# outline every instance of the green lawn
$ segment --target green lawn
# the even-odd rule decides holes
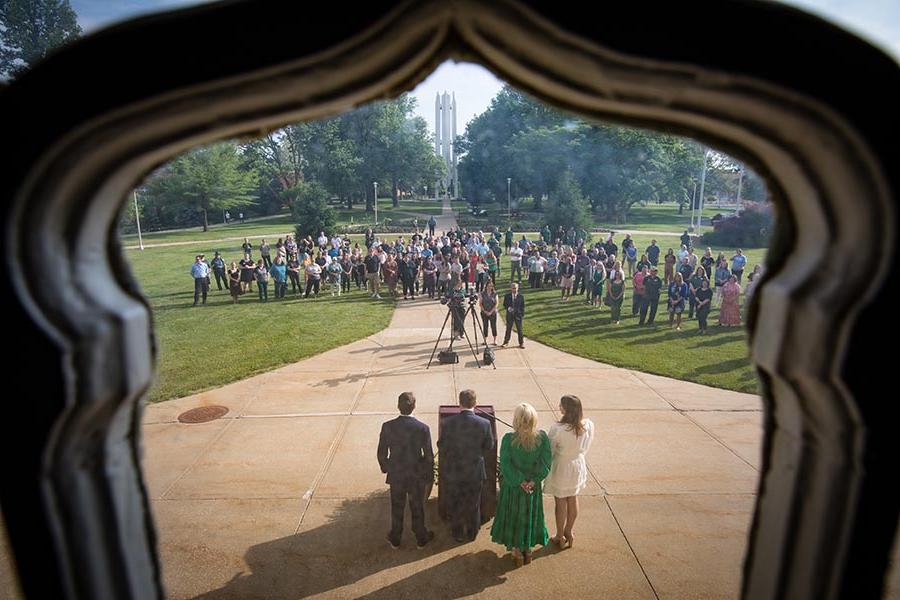
[[[149,395],[150,402],[174,398],[239,380],[359,339],[387,327],[395,304],[390,300],[375,301],[356,290],[340,298],[274,300],[274,284],[270,284],[270,302],[261,305],[255,294],[242,296],[239,305],[232,305],[226,291],[211,290],[207,306],[192,307],[193,291],[189,270],[194,255],[203,251],[211,261],[214,250],[221,250],[227,262],[240,258],[240,239],[225,243],[201,241],[224,238],[213,229],[203,237],[196,230],[160,236],[170,242],[201,238],[197,243],[174,247],[126,250],[126,256],[152,307],[159,350],[156,381]],[[660,306],[656,329],[640,328],[630,314],[631,290],[627,285],[621,325],[611,325],[609,308],[589,308],[580,299],[561,304],[558,290],[524,290],[528,304],[526,336],[571,353],[618,366],[744,392],[756,392],[756,380],[749,365],[744,330],[716,328],[718,310],[714,308],[710,316],[710,330],[706,336],[698,336],[696,320],[685,321],[682,332],[670,331],[664,306]],[[755,264],[762,264],[766,250],[743,248],[748,257],[748,271]],[[677,237],[657,236],[662,252],[679,246]],[[504,255],[500,290],[508,288],[508,257]],[[638,235],[634,237],[641,252],[649,244],[650,236]],[[228,229],[246,231],[273,225],[232,225]],[[353,241],[362,241],[360,236],[352,236]],[[615,239],[621,246],[622,234]],[[724,252],[730,258],[733,248]]]
[[[631,317],[632,285],[627,283],[620,325],[611,324],[609,307],[594,308],[584,304],[584,295],[561,303],[559,290],[528,290],[526,275],[522,287],[526,300],[525,333],[529,338],[570,353],[617,366],[741,392],[758,393],[757,381],[750,365],[746,335],[743,328],[720,328],[716,326],[719,310],[713,307],[709,317],[709,329],[706,335],[698,335],[697,319],[688,320],[686,310],[681,332],[669,329],[664,292],[657,315],[655,328],[637,326],[638,317]],[[755,264],[763,264],[766,249],[743,249],[749,260],[744,280]],[[509,282],[509,257],[503,256],[499,288],[505,293]],[[675,247],[676,238],[657,238],[663,253],[670,247]],[[650,243],[650,237],[638,235],[634,237],[640,252]],[[734,249],[722,249],[729,260]],[[617,244],[621,245],[622,236],[616,236]],[[713,255],[717,256],[719,249],[713,247]]]
[[[682,214],[678,213],[677,205],[673,203],[661,204],[636,205],[632,207],[625,222],[621,223],[608,222],[595,214],[593,218],[593,228],[600,229],[670,232],[675,233],[681,233],[690,227],[691,212],[687,207]],[[489,214],[483,219],[485,226],[499,223],[503,224],[506,211],[506,202],[483,204],[482,206]],[[719,208],[714,206],[705,208],[703,212],[704,224],[704,231],[709,228],[708,219],[720,212],[727,215],[732,213],[730,207]],[[531,211],[532,205],[530,200],[520,205],[520,210],[527,212]]]
[[[362,338],[387,327],[394,309],[394,302],[387,298],[377,301],[355,290],[338,298],[296,299],[289,293],[285,300],[274,300],[274,283],[269,283],[269,303],[259,303],[256,293],[243,295],[238,305],[233,305],[227,291],[217,291],[214,278],[207,305],[193,308],[193,281],[188,273],[195,254],[202,252],[211,260],[214,250],[219,249],[228,263],[240,257],[239,242],[227,246],[199,244],[187,246],[126,251],[126,256],[152,307],[159,352],[156,379],[147,399],[153,402],[179,397],[246,378]]]
[[[198,240],[226,240],[265,236],[274,238],[268,241],[273,242],[294,230],[294,219],[286,213],[277,217],[256,221],[248,221],[243,224],[233,221],[227,225],[219,223],[210,223],[210,228],[206,233],[199,227],[193,227],[176,231],[155,233],[151,232],[143,234],[144,245],[153,245]],[[402,200],[398,208],[393,208],[391,198],[378,198],[379,223],[387,219],[395,221],[404,221],[419,218],[421,228],[425,229],[428,217],[432,215],[439,216],[442,211],[442,201],[426,200]],[[334,206],[338,227],[353,224],[374,224],[374,213],[366,213],[364,205],[355,205],[352,210]],[[138,236],[135,234],[121,235],[123,246],[138,246]],[[464,208],[465,203],[453,202],[454,209]],[[256,239],[254,246],[259,245]]]

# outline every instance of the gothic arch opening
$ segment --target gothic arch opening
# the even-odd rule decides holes
[[[7,427],[30,434],[14,452],[6,435],[7,455],[20,455],[0,494],[23,589],[33,596],[146,597],[161,595],[153,532],[138,464],[139,422],[136,401],[150,383],[149,313],[119,259],[111,228],[122,196],[145,172],[184,149],[213,140],[323,116],[407,89],[447,57],[475,60],[534,96],[573,112],[695,136],[745,159],[767,177],[781,210],[769,274],[756,303],[769,317],[751,324],[752,349],[767,399],[765,470],[745,570],[745,597],[836,597],[853,590],[856,596],[878,597],[897,522],[897,496],[888,487],[896,444],[889,428],[897,409],[880,401],[871,372],[888,372],[889,356],[861,352],[878,336],[893,282],[887,280],[896,244],[896,176],[888,153],[897,66],[875,50],[821,22],[781,7],[735,3],[714,10],[731,25],[711,29],[716,54],[699,47],[698,16],[713,3],[640,12],[640,7],[608,9],[601,19],[588,8],[506,2],[491,6],[464,2],[368,6],[348,16],[331,7],[314,21],[297,6],[246,2],[202,7],[127,23],[71,47],[24,77],[0,97],[9,137],[20,149],[3,184],[7,199],[5,240],[12,328],[23,357],[40,357],[41,367],[23,365],[26,375],[14,379],[11,397],[30,400],[12,407]],[[126,50],[141,47],[160,48],[153,57],[131,56],[130,69],[118,62]],[[820,278],[821,269],[836,265],[848,273],[841,286]],[[61,90],[89,89],[60,107],[45,104]],[[297,22],[308,22],[311,34],[302,40],[278,29]],[[748,43],[753,32],[770,31],[778,23],[765,51]],[[870,266],[864,276],[852,268],[858,261]],[[811,42],[802,49],[792,44],[798,37]],[[59,578],[44,576],[48,561]]]

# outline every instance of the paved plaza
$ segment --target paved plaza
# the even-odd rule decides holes
[[[478,368],[471,354],[462,353],[459,365],[426,365],[447,310],[435,301],[400,302],[389,328],[373,336],[265,374],[193,396],[147,406],[144,416],[144,467],[160,537],[159,546],[167,590],[171,598],[419,598],[500,597],[547,598],[557,594],[583,598],[735,598],[738,594],[746,536],[750,524],[760,466],[761,406],[757,397],[630,371],[572,356],[526,339],[525,349],[510,348],[497,351],[497,369]],[[387,488],[375,458],[381,423],[396,416],[396,398],[401,391],[413,391],[418,399],[415,415],[430,425],[436,443],[438,406],[455,403],[459,389],[475,389],[480,403],[494,405],[499,418],[509,422],[516,404],[529,401],[539,412],[539,425],[546,429],[557,417],[560,395],[578,394],[598,433],[588,457],[590,483],[583,497],[573,550],[537,549],[533,564],[517,569],[503,548],[489,541],[489,522],[474,543],[456,544],[437,515],[436,489],[426,507],[427,524],[438,533],[433,544],[419,551],[407,529],[400,551],[391,549],[385,539],[390,520]],[[176,417],[187,409],[218,404],[230,409],[223,418],[203,424],[181,424]],[[544,497],[546,514],[552,519],[552,497]]]

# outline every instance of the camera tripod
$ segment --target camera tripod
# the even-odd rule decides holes
[[[475,303],[470,301],[468,305],[460,319],[462,326],[462,332],[479,368],[482,366],[477,354],[478,342],[478,336],[481,322],[475,310]],[[455,307],[448,304],[448,311],[437,339],[426,369],[430,368],[445,330],[448,320],[452,317]],[[474,348],[465,328],[466,316],[471,315],[474,333],[475,343]],[[456,336],[454,331],[450,338],[450,343],[447,350],[452,351]],[[492,363],[493,369],[497,368],[495,363]],[[484,343],[487,348],[486,338]]]

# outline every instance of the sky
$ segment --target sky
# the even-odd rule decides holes
[[[458,135],[464,133],[466,123],[489,107],[491,100],[504,83],[482,67],[476,64],[447,62],[443,64],[411,93],[417,98],[417,112],[427,121],[429,133],[434,131],[434,108],[436,94],[444,92],[455,93],[458,113],[457,128]],[[866,39],[891,55],[896,60],[900,60],[900,0],[786,0],[785,3],[816,14]],[[115,22],[143,14],[203,3],[211,0],[70,0],[85,33]]]

